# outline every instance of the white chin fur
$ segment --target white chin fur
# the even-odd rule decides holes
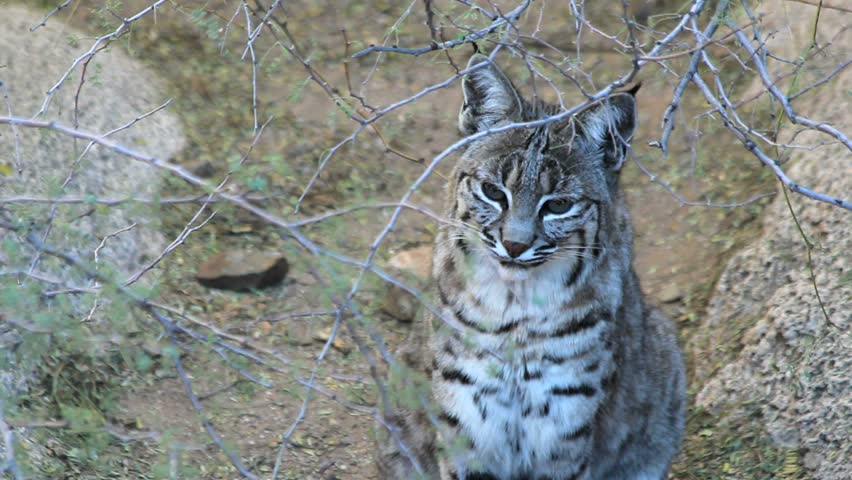
[[[514,282],[527,280],[530,276],[532,269],[517,267],[505,267],[499,264],[498,269],[498,274],[501,280],[505,282]]]

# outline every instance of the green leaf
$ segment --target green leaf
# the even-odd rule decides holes
[[[257,174],[256,176],[249,178],[247,182],[247,186],[252,190],[257,191],[261,191],[266,189],[268,185],[267,179]]]

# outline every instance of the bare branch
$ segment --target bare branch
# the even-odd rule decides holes
[[[660,148],[664,156],[668,154],[668,144],[670,135],[674,128],[674,119],[682,97],[687,86],[692,80],[697,71],[698,64],[702,58],[703,49],[700,49],[691,55],[690,61],[686,71],[681,77],[681,79],[674,91],[671,101],[664,114],[661,127],[663,131],[661,139],[657,142],[651,144]],[[717,29],[722,18],[726,14],[729,2],[728,0],[720,0],[713,17],[701,36],[703,41],[711,38]],[[655,55],[648,55],[644,57],[652,57]],[[687,19],[691,21],[695,19]]]
[[[845,7],[832,4],[825,2],[821,0],[785,0],[787,1],[809,5],[818,7],[823,8],[836,10],[848,13],[852,13],[852,9]]]
[[[16,126],[12,126],[13,135],[14,137],[15,157],[15,165],[18,175],[22,174],[23,170],[23,165],[21,160],[20,147],[20,138],[18,130]],[[9,102],[8,93],[5,84],[0,80],[0,93],[2,93],[3,100],[6,106],[9,117],[14,116],[12,110],[11,103]]]
[[[126,32],[130,25],[152,12],[168,0],[157,0],[155,3],[142,10],[135,15],[131,17],[123,19],[121,25],[112,32],[97,38],[88,51],[73,61],[70,67],[48,91],[45,99],[40,109],[33,117],[37,117],[45,114],[52,98],[55,93],[64,83],[77,66],[96,54],[102,47],[105,43],[107,44],[118,38]]]
[[[30,28],[30,32],[34,32],[38,29],[46,25],[46,22],[53,16],[58,13],[72,3],[73,0],[66,0],[60,4],[52,10],[37,24]]]
[[[171,355],[172,360],[185,389],[187,395],[202,424],[210,437],[217,446],[229,459],[231,463],[245,479],[256,480],[259,478],[251,473],[242,463],[238,456],[225,445],[222,439],[218,434],[213,426],[203,413],[201,403],[199,399],[194,393],[191,382],[187,375],[179,354],[175,351]],[[165,326],[169,321],[151,309],[150,313],[159,319]],[[173,331],[169,331],[169,338],[174,346],[177,347],[177,342]]]
[[[735,126],[724,110],[724,108],[714,96],[709,88],[700,77],[696,76],[694,82],[704,94],[705,98],[716,108],[722,116],[726,127],[733,132],[747,150],[756,156],[764,165],[768,166],[784,185],[792,191],[804,195],[813,199],[833,205],[839,206],[848,210],[852,210],[852,205],[849,201],[824,194],[816,192],[795,182],[789,178],[781,167],[779,161],[772,158],[762,151],[758,145],[748,137],[748,135]]]
[[[825,123],[817,122],[803,116],[797,114],[794,110],[789,100],[772,81],[764,63],[759,59],[757,48],[753,46],[743,32],[739,31],[735,34],[741,44],[749,53],[763,83],[766,88],[780,104],[784,112],[792,123],[802,125],[825,133],[835,138],[846,146],[852,152],[852,143],[847,136],[835,128]]]
[[[375,52],[390,52],[418,56],[435,51],[449,49],[456,46],[474,42],[483,39],[488,35],[496,31],[500,28],[515,21],[529,6],[533,2],[530,0],[526,0],[507,15],[497,18],[487,27],[474,32],[461,39],[438,43],[434,42],[427,47],[415,48],[404,48],[396,46],[383,46],[373,45],[352,55],[353,59],[368,55]]]
[[[420,242],[437,227],[477,228],[432,211],[432,197],[419,206],[414,195],[433,194],[432,184],[453,156],[493,135],[565,121],[639,80],[660,88],[656,93],[662,112],[658,146],[663,157],[684,152],[684,161],[662,165],[632,157],[638,169],[682,207],[735,208],[761,201],[775,193],[699,193],[705,180],[720,180],[700,173],[699,148],[729,133],[742,145],[735,159],[753,156],[773,173],[787,190],[852,211],[850,201],[804,187],[788,176],[784,160],[793,148],[801,155],[836,143],[851,149],[847,131],[806,115],[801,97],[823,86],[835,87],[852,62],[832,47],[841,35],[817,44],[816,26],[807,52],[791,53],[764,41],[777,32],[764,31],[764,20],[742,1],[747,19],[735,22],[730,1],[692,0],[675,12],[647,22],[625,1],[611,5],[572,0],[554,10],[570,18],[554,19],[552,5],[523,0],[500,4],[491,2],[410,0],[375,13],[382,25],[324,25],[325,37],[317,38],[315,24],[306,24],[299,6],[275,0],[230,0],[193,9],[191,17],[209,35],[223,62],[239,63],[229,52],[242,50],[240,113],[250,112],[253,138],[247,151],[230,152],[230,142],[212,155],[240,159],[221,179],[210,181],[166,159],[143,152],[110,137],[169,106],[171,101],[107,133],[81,131],[76,120],[86,114],[79,93],[95,84],[93,59],[127,33],[138,34],[143,16],[165,12],[166,0],[149,0],[134,16],[125,19],[105,5],[99,12],[119,19],[109,33],[94,37],[47,92],[37,116],[47,116],[53,96],[73,75],[80,75],[70,125],[17,117],[2,85],[7,116],[0,118],[14,136],[15,165],[20,175],[31,135],[18,135],[26,129],[48,131],[87,144],[75,153],[60,191],[20,190],[0,198],[0,228],[22,247],[23,267],[12,262],[0,274],[5,282],[40,283],[33,291],[39,301],[72,300],[84,305],[72,317],[90,321],[103,306],[107,291],[146,313],[140,323],[171,342],[170,354],[189,401],[211,439],[244,478],[256,478],[205,416],[204,401],[245,382],[268,388],[297,388],[300,404],[282,426],[271,478],[281,477],[297,452],[291,451],[296,433],[310,427],[316,404],[328,400],[377,422],[416,472],[424,468],[393,416],[395,395],[384,374],[401,365],[392,352],[399,333],[393,326],[374,324],[372,314],[383,294],[370,280],[407,292],[439,321],[460,333],[465,327],[435,307],[427,295],[381,267],[391,245]],[[255,311],[233,320],[193,313],[194,307],[143,298],[130,287],[194,237],[219,212],[229,212],[231,206],[264,225],[263,239],[271,233],[296,249],[310,278],[294,275],[285,287],[309,285],[327,296]],[[557,105],[520,118],[537,118],[499,124],[464,138],[449,140],[441,133],[425,141],[432,126],[408,122],[423,107],[444,109],[443,91],[477,70],[488,68],[498,55],[511,58],[534,97]],[[109,207],[151,205],[191,205],[167,210],[187,217],[184,225],[175,229],[169,244],[117,280],[105,275],[105,252],[135,225],[130,219],[111,227],[94,250],[73,255],[47,243],[55,215],[65,209],[96,216]],[[98,191],[88,194],[64,192],[96,145],[123,160],[140,162],[186,184],[162,198]],[[408,168],[371,182],[367,197],[338,195],[333,202],[319,202],[320,178],[336,179],[348,161],[365,161],[377,156],[395,161]],[[261,124],[262,108],[285,108],[267,94],[282,87],[266,75],[283,64],[310,88],[309,115],[295,114],[269,129],[285,128],[265,135],[272,118]],[[290,321],[331,328],[320,350],[303,355],[257,337]],[[179,353],[197,353],[200,345],[230,372],[218,387],[200,394]],[[273,189],[245,195],[238,169],[251,161],[251,175],[276,171]],[[357,347],[357,370],[332,366],[331,346],[343,336]],[[453,48],[476,42],[489,51],[488,60],[461,69]],[[345,245],[325,232],[370,217],[369,231]],[[48,335],[54,332],[18,313],[8,316],[2,318],[21,333]],[[10,221],[28,205],[50,205],[49,217],[26,226]],[[328,110],[344,123],[342,134],[317,136],[317,125]],[[338,387],[340,381],[369,386],[370,400],[351,400]],[[56,262],[38,262],[43,254],[74,268],[74,281],[51,270]],[[124,440],[157,438],[156,432],[132,435],[108,425],[109,433]],[[312,164],[301,143],[328,142]],[[64,0],[30,30],[35,31],[73,2]],[[847,7],[814,0],[787,0],[845,12]],[[425,396],[417,400],[435,429],[441,429]],[[0,472],[16,478],[14,457],[8,457]],[[287,145],[307,123],[309,140]],[[681,167],[689,169],[682,179],[693,183],[691,192],[681,186]],[[434,70],[418,77],[406,69],[424,67]],[[380,97],[368,99],[368,87],[378,89]],[[190,15],[180,4],[169,2],[181,15]],[[395,191],[382,199],[375,191]],[[5,426],[0,404],[0,434]],[[686,134],[673,134],[676,123]],[[204,137],[191,140],[203,148]]]

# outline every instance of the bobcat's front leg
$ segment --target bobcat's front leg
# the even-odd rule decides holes
[[[392,373],[388,387],[391,393],[393,405],[393,411],[385,420],[386,425],[377,425],[376,446],[376,462],[379,478],[383,480],[440,480],[439,469],[437,460],[436,431],[423,404],[431,401],[429,382],[431,363],[428,359],[431,355],[428,350],[428,334],[431,327],[430,319],[421,315],[413,325],[410,333],[395,354],[399,369]],[[396,435],[391,435],[389,427],[395,429]],[[414,462],[421,468],[419,473]]]

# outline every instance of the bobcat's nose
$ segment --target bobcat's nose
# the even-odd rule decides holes
[[[529,248],[530,244],[519,243],[506,240],[502,240],[502,244],[508,253],[511,258],[516,258]]]

